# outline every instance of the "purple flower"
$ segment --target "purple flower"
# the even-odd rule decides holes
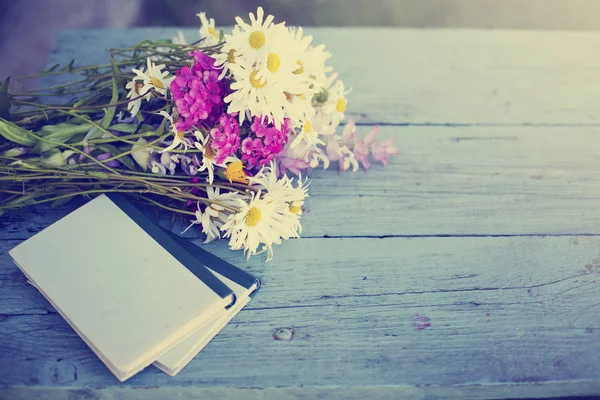
[[[224,110],[223,98],[229,93],[228,83],[224,80],[219,80],[219,70],[214,67],[214,59],[199,51],[191,53],[195,61],[193,67],[184,66],[178,71],[170,86],[170,90],[181,121],[190,127],[197,126],[204,122],[211,124],[217,120]]]
[[[289,119],[285,119],[278,130],[274,125],[269,123],[265,117],[255,117],[251,126],[251,130],[256,138],[254,140],[249,137],[242,142],[242,160],[245,161],[248,168],[260,167],[267,164],[277,155],[281,153],[288,140],[290,129],[290,123]]]
[[[232,156],[238,149],[240,145],[239,126],[237,117],[237,113],[230,115],[223,113],[219,120],[219,124],[214,128],[210,132],[212,139],[211,147],[215,152],[215,161],[217,164],[221,164],[225,161],[227,157]]]
[[[387,160],[388,156],[398,154],[398,150],[395,146],[394,148],[395,138],[392,138],[382,142],[378,143],[376,141],[379,131],[379,126],[377,125],[365,136],[364,145],[369,148],[369,150],[373,159],[380,162],[385,166],[387,164]]]
[[[97,160],[102,161],[113,157],[113,156],[110,152],[106,152],[101,154],[97,156]],[[116,160],[111,160],[104,163],[106,165],[113,168],[121,166],[119,161],[115,159]]]
[[[257,138],[253,140],[252,138],[248,137],[243,140],[241,145],[242,157],[242,161],[245,161],[249,167],[255,167],[259,165],[262,158],[264,146],[262,140]]]

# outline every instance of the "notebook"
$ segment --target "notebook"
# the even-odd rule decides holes
[[[153,364],[169,375],[174,376],[179,372],[206,346],[241,309],[247,305],[251,298],[260,287],[261,283],[259,279],[195,245],[188,240],[179,237],[170,232],[165,230],[170,235],[178,241],[188,251],[210,269],[212,273],[233,290],[236,297],[236,303],[227,311],[221,315],[215,317],[204,327],[190,337],[185,341],[161,356]]]
[[[235,304],[235,293],[181,246],[181,241],[164,234],[163,230],[144,217],[132,204],[115,197],[101,195],[9,251],[12,258],[28,279],[49,301],[120,381],[126,380],[184,342],[216,316],[221,316]]]

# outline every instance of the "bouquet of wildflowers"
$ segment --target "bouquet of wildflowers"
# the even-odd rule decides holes
[[[314,168],[328,168],[335,161],[341,171],[369,168],[370,159],[386,164],[388,156],[397,153],[392,141],[377,142],[378,127],[360,138],[351,117],[338,134],[338,127],[345,117],[348,91],[327,63],[330,54],[301,29],[287,27],[259,8],[256,16],[250,12],[249,23],[238,17],[231,34],[218,33],[213,20],[200,13],[200,39],[188,45],[182,34],[170,40],[145,41],[131,48],[111,49],[109,64],[75,67],[74,62],[62,67],[54,66],[40,76],[77,75],[77,80],[31,91],[10,92],[8,78],[0,90],[0,213],[10,209],[45,203],[60,205],[78,195],[91,196],[106,192],[120,192],[188,219],[188,228],[200,228],[208,241],[228,238],[230,249],[244,251],[248,257],[265,251],[271,260],[274,244],[300,235],[303,206],[308,194],[307,174]]]

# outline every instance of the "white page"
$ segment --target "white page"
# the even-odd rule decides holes
[[[153,239],[107,197],[101,195],[18,246],[9,252],[19,267],[113,372],[122,381],[149,365],[161,354],[183,341],[231,302],[231,298],[222,299]]]
[[[249,289],[241,286],[216,272],[210,271],[235,292],[236,298],[236,304],[223,314],[216,316],[197,332],[192,335],[186,340],[162,355],[154,362],[154,365],[169,375],[174,376],[184,368],[223,328],[251,299],[249,296],[256,288],[256,284]]]

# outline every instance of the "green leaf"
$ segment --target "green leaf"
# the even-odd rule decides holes
[[[40,161],[41,163],[47,165],[54,166],[58,167],[66,165],[66,161],[63,155],[60,151],[56,149],[52,149],[41,156]]]
[[[75,196],[76,195],[72,196],[64,197],[63,198],[53,201],[50,206],[52,208],[56,208],[60,206],[64,205],[71,201]]]
[[[107,129],[120,132],[125,133],[133,134],[135,132],[142,133],[149,132],[153,130],[151,125],[143,125],[139,130],[137,129],[138,125],[139,124],[116,124],[111,126]]]
[[[113,79],[117,79],[117,84],[121,87],[125,86],[125,78],[120,77],[123,75],[120,69],[113,56],[111,56],[110,61],[111,59],[111,64],[113,75]]]
[[[27,194],[29,195],[24,195],[17,198],[7,203],[7,205],[19,205],[24,206],[32,204],[34,204],[34,194]]]
[[[87,174],[88,176],[100,179],[106,179],[108,178],[108,174],[103,172],[95,171],[88,171]]]
[[[4,82],[0,88],[0,118],[4,118],[10,121],[10,109],[11,105],[9,96],[8,95],[8,89],[10,80],[10,76]]]
[[[109,144],[102,144],[95,146],[99,149],[104,152],[110,152],[114,156],[118,156],[123,152],[113,145]],[[131,170],[136,171],[135,162],[127,155],[122,156],[116,159]]]
[[[6,139],[15,143],[25,146],[29,147],[33,146],[37,143],[37,139],[29,135],[29,131],[14,124],[10,122],[3,118],[0,118],[0,135]]]
[[[44,126],[40,132],[40,136],[55,143],[50,143],[42,141],[39,141],[33,149],[33,152],[40,154],[44,153],[51,149],[58,147],[61,144],[66,143],[74,136],[89,131],[92,125],[88,124],[73,124],[64,122],[60,124]]]

